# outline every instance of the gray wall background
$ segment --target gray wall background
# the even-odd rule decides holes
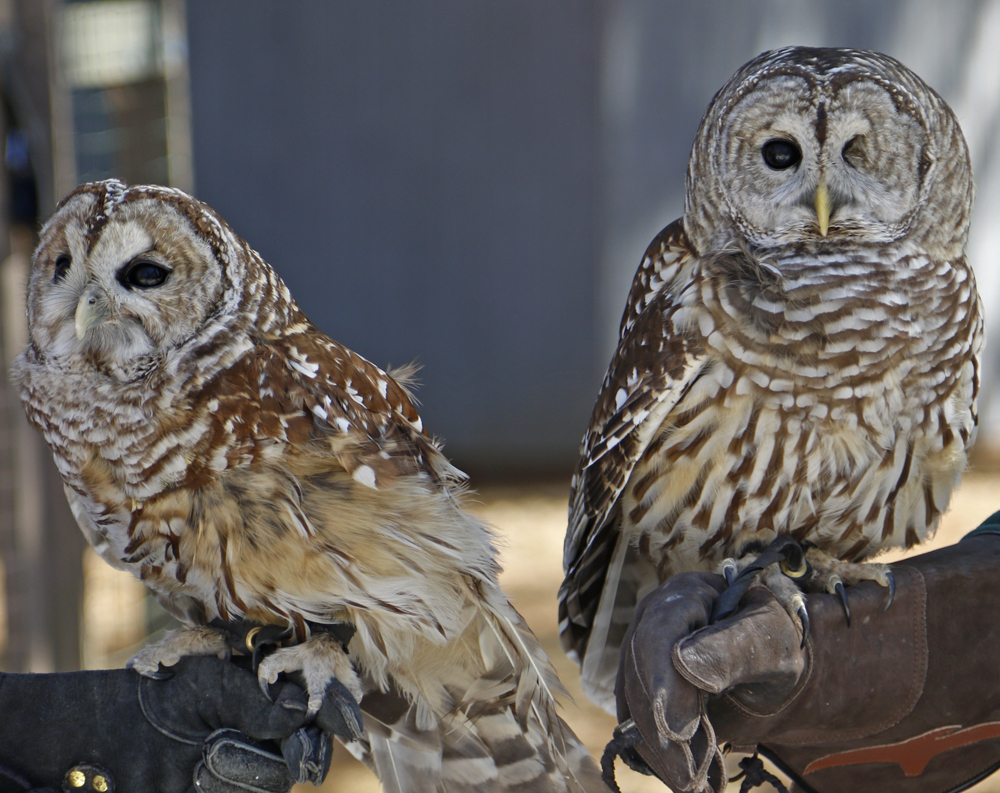
[[[973,152],[980,191],[970,252],[990,316],[1000,294],[993,251],[1000,242],[996,221],[1000,206],[997,133],[1000,103],[1000,6],[995,2],[707,0],[693,2],[537,0],[370,2],[193,0],[187,2],[196,194],[217,209],[282,274],[307,314],[328,333],[380,365],[420,361],[424,421],[457,463],[479,473],[564,473],[572,464],[612,347],[628,284],[648,241],[682,211],[684,170],[697,124],[712,95],[739,66],[763,50],[790,44],[871,48],[897,56],[937,89],[958,112]],[[1000,412],[992,405],[997,366],[986,366],[985,435],[994,439]]]

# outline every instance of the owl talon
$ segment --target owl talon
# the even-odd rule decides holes
[[[164,668],[161,664],[156,671],[150,672],[145,675],[151,679],[161,681],[168,680],[175,676],[175,672],[168,668]]]
[[[851,624],[851,613],[845,587],[842,581],[836,580],[833,585],[835,594],[837,594],[843,608],[847,625],[849,628]]]
[[[787,535],[778,535],[764,551],[743,567],[715,602],[711,618],[712,624],[734,613],[742,598],[757,578],[763,574],[768,578],[768,571],[772,570],[790,582],[794,580],[803,580],[810,574],[810,569],[804,558],[804,553],[799,543]],[[730,565],[734,569],[738,566],[734,560],[728,559],[723,562],[722,570],[728,581]],[[791,582],[792,589],[797,591],[797,586]]]
[[[882,612],[885,613],[893,603],[895,591],[895,582],[893,574],[890,570],[886,570],[887,585],[889,590],[888,595],[888,600]]]
[[[727,585],[732,586],[738,575],[738,567],[736,561],[731,558],[726,558],[722,564],[722,573],[727,581]]]
[[[142,676],[153,680],[162,681],[168,680],[175,676],[175,672],[161,663],[154,669],[147,668],[140,664],[134,664],[135,657],[127,662],[126,668],[131,669]]]
[[[806,605],[804,603],[795,611],[801,623],[802,633],[802,637],[800,645],[800,649],[805,647],[810,631],[810,622]]]

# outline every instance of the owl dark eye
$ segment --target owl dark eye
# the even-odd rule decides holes
[[[119,278],[124,286],[144,289],[159,286],[165,282],[170,273],[168,269],[146,261],[139,261],[129,266]]]
[[[774,170],[785,170],[798,164],[802,158],[802,153],[798,146],[788,140],[775,139],[765,143],[762,149],[763,158],[767,166]]]
[[[857,166],[864,157],[863,145],[861,136],[855,136],[846,143],[842,150],[842,158],[850,165]]]
[[[933,159],[926,152],[922,152],[919,162],[919,173],[921,178],[923,178],[933,163]]]
[[[64,254],[57,257],[55,264],[53,281],[58,281],[65,277],[71,266],[71,260],[70,256]]]

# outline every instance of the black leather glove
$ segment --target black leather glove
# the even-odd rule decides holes
[[[262,694],[255,675],[231,661],[202,657],[182,658],[167,680],[151,680],[126,669],[39,675],[0,673],[0,793],[50,789],[61,790],[181,793],[194,789],[216,793],[246,791],[287,792],[295,781],[320,782],[328,770],[332,749],[329,736],[336,735],[349,742],[362,734],[360,710],[347,691],[334,680],[324,705],[310,725],[306,724],[307,696],[296,684],[282,681],[271,687],[272,703]]]
[[[871,789],[893,793],[955,793],[1000,768],[1000,631],[996,630],[1000,591],[995,582],[1000,556],[1000,513],[977,532],[955,545],[894,564],[895,600],[886,610],[887,590],[869,581],[847,589],[852,616],[850,627],[837,597],[820,593],[807,598],[812,628],[804,648],[793,620],[762,584],[751,587],[736,614],[709,625],[713,602],[726,585],[721,577],[704,574],[678,574],[641,603],[624,643],[616,693],[626,738],[639,739],[622,754],[635,766],[654,772],[675,791],[722,791],[726,775],[716,743],[729,743],[741,751],[761,750],[797,781],[797,789],[822,793]]]

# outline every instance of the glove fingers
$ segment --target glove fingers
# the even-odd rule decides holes
[[[713,603],[725,585],[722,577],[699,574],[680,574],[642,600],[623,646],[617,686],[618,712],[620,720],[632,717],[643,740],[635,748],[654,772],[674,790],[683,791],[721,790],[725,782],[714,733],[705,713],[704,695],[682,676],[668,660],[677,641],[707,624]]]
[[[698,727],[701,709],[700,693],[691,685],[669,664],[657,664],[655,655],[647,655],[648,646],[636,646],[635,634],[622,659],[623,675],[621,681],[624,695],[630,705],[630,712],[643,734],[647,735],[654,731],[667,740],[687,741],[693,736]],[[661,659],[670,657],[668,653],[657,656]]]
[[[261,747],[236,730],[222,729],[213,733],[205,743],[202,762],[197,765],[194,776],[195,789],[212,793],[237,793],[241,791],[250,791],[254,793],[285,793],[290,790],[294,781],[284,758]]]
[[[791,686],[798,680],[805,666],[805,650],[801,647],[799,633],[788,613],[765,587],[754,587],[747,597],[747,605],[734,616],[709,626],[678,642],[673,649],[674,667],[694,686],[708,692],[718,694],[736,685],[766,680],[773,685],[786,678]]]
[[[644,740],[634,748],[654,773],[676,791],[690,791],[697,793],[709,790],[719,793],[724,790],[727,777],[723,760],[717,744],[716,735],[706,714],[704,700],[697,701],[695,717],[687,724],[683,734],[664,731],[663,705],[667,703],[662,700],[654,705],[654,717],[650,718],[648,713],[640,713],[636,723]],[[676,711],[672,700],[669,704],[670,710]]]
[[[307,718],[308,702],[308,697],[305,691],[297,685],[286,681],[280,687],[268,714],[268,731],[274,734],[267,737],[274,739],[287,735],[304,724]],[[282,731],[287,725],[294,725],[292,730]],[[257,691],[261,690],[258,686]]]
[[[321,785],[329,771],[333,750],[330,735],[315,727],[301,729],[282,743],[282,753],[295,782],[300,783],[309,782],[316,786]]]
[[[344,684],[334,678],[328,685],[323,704],[316,715],[315,723],[326,732],[340,738],[345,742],[350,742],[361,738],[364,734],[364,730],[361,710],[359,705]]]
[[[653,713],[658,733],[672,739],[687,740],[694,734],[701,711],[699,693],[680,676],[672,664],[666,662],[678,640],[707,625],[713,602],[724,583],[720,576],[682,575],[673,578],[642,601],[624,642],[617,687],[629,704],[641,704],[640,713],[629,707],[623,708],[619,695],[619,719],[625,719],[630,712],[642,730],[644,726],[639,720]]]
[[[178,675],[170,681],[157,682],[140,679],[140,700],[149,701],[143,712],[154,715],[156,723],[170,725],[170,732],[198,739],[209,730],[230,727],[261,740],[282,740],[313,720],[321,729],[348,742],[356,740],[364,734],[361,711],[357,702],[343,684],[335,679],[329,683],[323,704],[314,719],[308,719],[308,695],[301,687],[289,681],[280,681],[272,687],[274,699],[270,700],[261,692],[256,675],[232,662],[209,658],[183,658],[177,665]],[[177,689],[182,686],[198,693],[199,709],[194,713],[179,712],[175,704]],[[212,692],[212,697],[205,696],[203,692]],[[185,702],[194,696],[190,693]]]
[[[280,682],[271,690],[278,689],[273,702],[269,701],[260,690],[257,679],[253,674],[230,663],[223,666],[225,693],[220,711],[220,723],[234,726],[246,733],[262,739],[281,740],[305,725],[308,719],[308,696],[302,688],[288,681]],[[339,680],[333,679],[328,685],[323,704],[313,721],[325,731],[348,742],[356,740],[364,734],[361,710],[356,700]]]
[[[662,586],[645,597],[637,606],[633,618],[633,625],[639,624],[645,617],[647,611],[657,613],[657,619],[665,619],[670,623],[676,623],[679,628],[687,621],[692,621],[701,625],[707,624],[714,602],[722,591],[726,590],[727,584],[723,576],[704,573],[681,573],[672,577]]]
[[[191,657],[182,658],[174,668],[175,676],[167,681],[153,681],[144,677],[139,681],[139,698],[145,715],[160,731],[186,739],[198,741],[213,730],[230,727],[261,740],[279,740],[291,734],[305,723],[306,717],[306,694],[297,686],[286,683],[281,685],[274,702],[269,701],[260,690],[256,675],[233,662],[212,657]],[[190,707],[190,702],[197,702],[197,708]]]

